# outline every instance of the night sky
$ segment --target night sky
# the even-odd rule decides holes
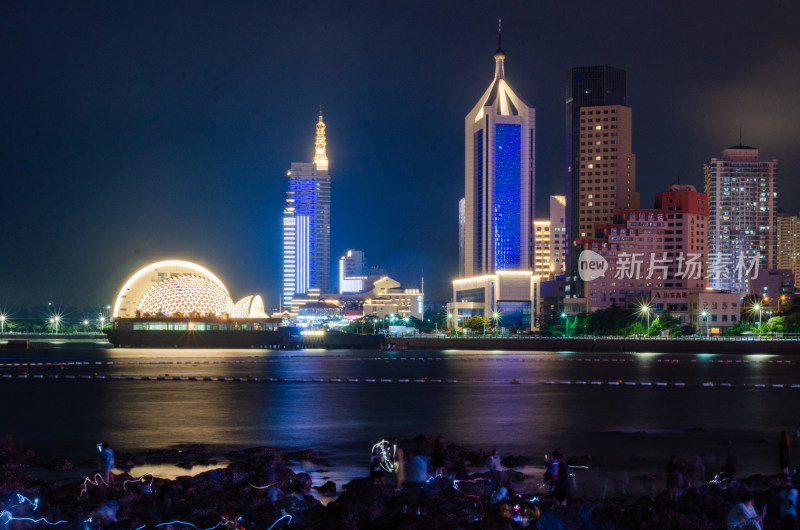
[[[643,206],[651,207],[654,194],[677,180],[702,187],[703,163],[740,141],[760,148],[763,158],[780,160],[779,206],[796,214],[800,209],[800,28],[800,1],[712,2],[575,1],[233,2],[5,1],[0,4],[0,306],[107,305],[127,276],[149,262],[172,258],[193,260],[209,268],[225,282],[233,298],[259,292],[268,306],[277,306],[281,276],[281,217],[286,191],[286,172],[292,161],[311,161],[318,106],[323,106],[332,181],[332,264],[348,248],[363,249],[371,262],[414,288],[424,270],[428,299],[445,299],[458,268],[457,203],[464,190],[464,118],[493,78],[498,16],[502,18],[507,81],[536,108],[537,211],[546,217],[548,195],[564,192],[564,97],[566,68],[605,63],[627,69],[629,105],[633,108],[637,178]]]

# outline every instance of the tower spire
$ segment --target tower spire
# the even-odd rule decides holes
[[[498,51],[502,52],[502,20],[500,17],[498,20]]]
[[[319,170],[328,170],[328,161],[326,153],[326,127],[323,121],[322,110],[321,104],[320,107],[318,121],[316,125],[316,131],[315,150],[314,163]]]
[[[494,54],[496,65],[495,78],[504,78],[504,62],[505,54],[502,48],[502,20],[500,17],[498,20],[498,47]]]

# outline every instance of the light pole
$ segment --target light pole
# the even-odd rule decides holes
[[[0,334],[4,333],[4,324],[6,320],[6,315],[0,315]]]
[[[448,313],[447,316],[449,324],[450,330],[450,334],[453,335],[454,333],[453,319],[453,315],[452,313]]]
[[[492,318],[494,319],[495,335],[499,335],[499,313],[495,310],[492,314]]]
[[[761,303],[756,303],[752,308],[758,312],[758,324],[759,336],[761,333],[762,329],[762,311],[763,307],[762,307]]]
[[[562,312],[561,317],[565,319],[565,335],[568,339],[569,335],[569,319],[568,315],[564,312]]]
[[[708,319],[709,315],[708,311],[704,310],[701,314],[703,318],[706,323],[707,335],[706,333],[707,338],[710,338],[709,325]]]
[[[55,330],[55,334],[58,334],[58,326],[60,319],[61,318],[57,315],[50,319],[50,323],[53,324],[54,324]]]
[[[100,315],[99,319],[100,323],[100,330],[101,332],[104,328],[105,316],[101,315]]]
[[[647,303],[643,303],[639,309],[639,313],[645,315],[647,324],[646,331],[645,335],[649,336],[650,326],[650,314],[652,310],[651,306]]]

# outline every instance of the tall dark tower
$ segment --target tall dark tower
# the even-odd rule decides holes
[[[616,131],[627,120],[627,148],[630,152],[630,110],[627,106],[626,95],[626,72],[618,68],[603,65],[571,68],[566,71],[566,161],[565,168],[567,253],[567,297],[583,297],[583,286],[578,275],[578,256],[580,249],[575,246],[576,239],[593,236],[587,227],[610,218],[613,207],[638,207],[638,196],[635,192],[635,169],[633,173],[633,181],[620,171],[625,169],[616,161],[608,163],[608,153],[614,153],[614,158],[623,153],[630,169],[632,154],[619,152],[622,131]],[[593,184],[597,184],[600,201],[588,199],[593,194]],[[587,107],[598,108],[598,115],[607,119],[593,117],[595,110],[587,112]],[[612,197],[608,197],[612,185],[616,188]],[[586,155],[588,149],[592,149],[591,157]],[[596,159],[599,164],[585,162]],[[610,116],[614,116],[614,122],[609,122]]]

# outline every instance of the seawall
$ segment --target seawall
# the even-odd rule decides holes
[[[387,338],[385,343],[393,343],[400,347],[407,346],[409,350],[491,350],[514,351],[579,352],[614,353],[635,352],[674,353],[718,353],[753,354],[794,354],[800,352],[800,339],[717,338],[671,338],[591,337],[562,338],[550,337],[471,337],[400,336]]]

